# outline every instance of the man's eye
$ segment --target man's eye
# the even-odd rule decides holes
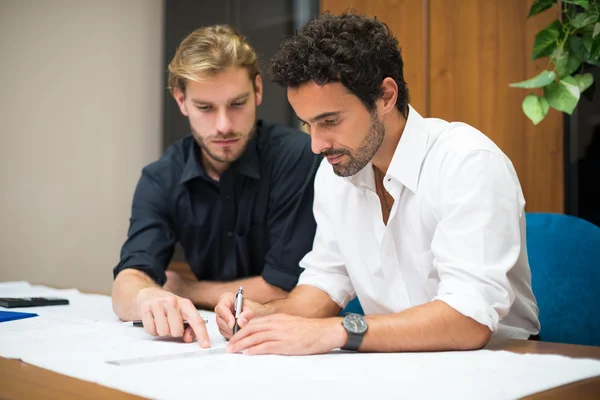
[[[197,108],[201,111],[206,111],[204,112],[212,110],[212,107],[210,106],[197,106]]]
[[[324,122],[326,125],[336,125],[338,122],[338,120],[336,119],[325,119]]]
[[[246,103],[246,101],[242,101],[244,102],[240,102],[232,103],[233,108],[234,107],[238,107],[236,108],[243,107]]]

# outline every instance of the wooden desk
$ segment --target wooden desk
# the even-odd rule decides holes
[[[15,360],[0,358],[0,399],[103,399],[107,398],[121,400],[142,399],[140,397],[115,390],[93,383],[69,377]],[[486,348],[493,350],[505,350],[517,353],[556,354],[579,358],[592,358],[600,360],[600,347],[581,346],[516,340],[492,341]],[[563,386],[533,395],[525,398],[538,400],[557,399],[600,399],[600,377],[596,377]]]

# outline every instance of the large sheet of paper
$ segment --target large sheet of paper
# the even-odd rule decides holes
[[[26,309],[41,315],[30,319],[0,323],[0,356],[18,359],[57,372],[149,398],[166,399],[237,397],[256,399],[364,398],[475,399],[508,399],[517,398],[581,379],[600,375],[600,361],[545,355],[522,355],[499,351],[373,354],[358,354],[335,351],[327,355],[296,357],[274,356],[248,356],[223,352],[226,342],[218,332],[213,313],[201,313],[209,318],[208,327],[214,349],[202,351],[197,343],[186,344],[176,339],[150,337],[145,330],[122,324],[112,311],[110,297],[82,294],[74,290],[62,291],[20,283],[0,283],[0,295],[49,295],[67,297],[72,301],[69,306],[43,307]]]

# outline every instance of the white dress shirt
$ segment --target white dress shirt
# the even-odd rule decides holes
[[[526,338],[539,332],[538,310],[531,286],[531,276],[526,247],[524,199],[518,178],[511,162],[488,137],[467,124],[421,117],[411,106],[406,125],[384,180],[384,187],[395,199],[387,225],[383,221],[379,198],[376,193],[373,168],[371,162],[356,175],[346,178],[337,177],[327,160],[323,160],[315,179],[314,215],[318,224],[312,251],[305,256],[300,264],[305,270],[300,277],[298,285],[310,285],[323,289],[342,309],[357,295],[366,314],[391,314],[435,300],[441,300],[459,312],[489,327],[495,336]]]

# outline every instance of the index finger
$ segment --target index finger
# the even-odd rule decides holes
[[[208,333],[204,321],[191,302],[192,301],[187,300],[182,302],[180,306],[181,314],[187,321],[189,325],[192,329],[198,341],[202,347],[206,348],[210,347],[210,341]]]
[[[221,295],[218,303],[215,309],[215,313],[224,320],[229,328],[232,329],[235,323],[235,318],[233,314],[233,310],[235,299],[235,294],[227,292]]]

